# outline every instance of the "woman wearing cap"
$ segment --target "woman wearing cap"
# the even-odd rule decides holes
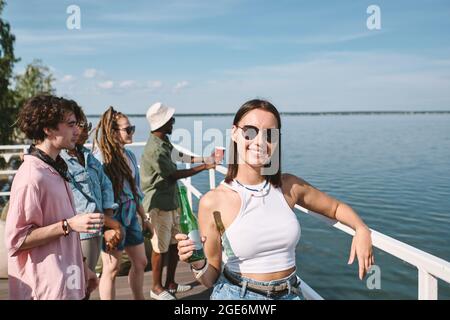
[[[292,209],[296,204],[348,225],[356,231],[351,247],[349,263],[358,258],[360,280],[364,276],[374,262],[370,230],[351,207],[318,190],[302,179],[290,174],[282,174],[280,165],[281,133],[281,120],[277,109],[269,102],[262,100],[252,100],[247,102],[238,110],[233,121],[231,150],[227,176],[220,186],[210,191],[201,198],[199,206],[199,227],[203,237],[206,259],[192,263],[191,267],[197,279],[207,287],[215,287],[210,299],[273,299],[296,300],[301,299],[300,280],[296,275],[295,250],[300,237],[300,225]],[[193,242],[183,234],[177,234],[178,246],[180,260],[186,261],[193,251]],[[222,249],[227,258],[222,273]]]
[[[143,196],[139,186],[140,182],[139,171],[135,155],[124,146],[133,142],[132,138],[136,127],[131,125],[126,115],[110,107],[102,116],[96,130],[94,152],[103,165],[105,171],[112,183],[115,202],[119,204],[119,208],[114,213],[113,218],[122,224],[124,235],[123,240],[117,245],[117,249],[107,253],[104,245],[102,254],[103,270],[99,287],[101,299],[115,299],[115,279],[118,273],[123,250],[125,250],[131,261],[131,267],[128,277],[134,300],[144,300],[143,288],[144,272],[147,262],[145,253],[143,233],[138,220],[138,215],[142,218],[144,229],[151,230],[149,222],[145,215],[141,202]]]

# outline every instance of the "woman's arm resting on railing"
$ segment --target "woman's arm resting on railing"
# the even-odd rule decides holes
[[[301,178],[290,175],[286,180],[291,195],[297,204],[307,209],[338,221],[354,229],[355,231],[350,252],[349,264],[353,263],[355,256],[358,258],[359,266],[359,276],[361,280],[370,268],[374,261],[371,236],[370,230],[354,210],[346,204],[337,200],[312,186]]]

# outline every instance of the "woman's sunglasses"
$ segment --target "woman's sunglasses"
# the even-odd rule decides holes
[[[136,128],[133,124],[132,126],[129,126],[125,128],[119,129],[116,130],[120,130],[127,131],[125,132],[129,135],[134,133]]]
[[[79,128],[83,129],[87,128],[87,131],[90,131],[92,128],[92,123],[90,122],[88,123],[84,122],[80,122],[78,125]]]
[[[249,125],[246,125],[242,127],[238,126],[235,126],[242,130],[242,135],[245,139],[250,141],[255,139],[259,133],[260,130],[262,130],[263,135],[268,143],[273,143],[271,142],[275,139],[279,139],[279,129],[274,128],[272,129],[260,129],[257,127]]]

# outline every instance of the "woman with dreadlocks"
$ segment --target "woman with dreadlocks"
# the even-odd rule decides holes
[[[126,144],[132,143],[132,138],[136,127],[131,125],[126,115],[109,107],[107,111],[103,114],[96,129],[94,153],[103,164],[104,170],[113,184],[115,202],[119,204],[119,208],[115,210],[113,218],[122,223],[124,234],[123,239],[115,250],[106,252],[104,245],[102,255],[103,269],[99,289],[101,299],[115,299],[115,279],[119,271],[122,253],[124,249],[131,260],[131,268],[129,274],[129,283],[135,300],[144,300],[143,288],[144,270],[147,264],[142,229],[150,231],[151,227],[141,203],[143,195],[140,189],[140,177],[136,157],[131,151],[125,148]],[[143,221],[141,228],[138,220],[138,213]]]

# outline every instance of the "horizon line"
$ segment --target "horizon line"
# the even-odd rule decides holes
[[[375,115],[398,114],[402,115],[419,114],[450,114],[450,110],[435,110],[427,111],[421,110],[423,111],[328,111],[306,112],[280,112],[280,116],[319,116],[340,115],[344,116],[353,115]],[[207,117],[230,116],[234,116],[236,113],[175,113],[175,116],[180,117],[196,117],[200,116]],[[146,114],[127,114],[128,117],[135,118],[146,117]],[[101,114],[88,114],[87,117],[91,117],[98,118],[102,116]]]

